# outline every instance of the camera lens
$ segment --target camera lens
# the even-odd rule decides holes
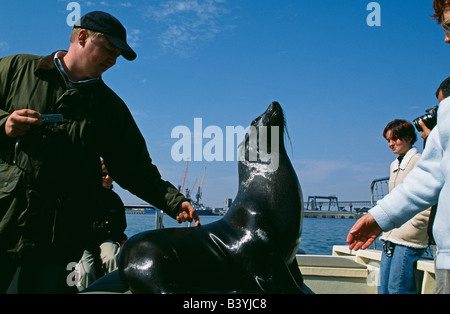
[[[423,131],[422,127],[421,127],[419,122],[423,119],[420,118],[418,118],[413,121],[414,125],[418,132],[423,132]]]
[[[413,121],[414,125],[418,131],[419,132],[423,132],[423,130],[419,123],[421,119],[427,127],[431,130],[437,125],[437,118],[438,106],[436,106],[427,110],[426,109],[426,114],[414,120]]]

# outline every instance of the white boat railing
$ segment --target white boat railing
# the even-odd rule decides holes
[[[372,181],[370,189],[371,191],[371,208],[373,208],[374,207],[376,202],[381,199],[389,193],[389,177],[385,177],[383,178],[377,179],[373,181]],[[374,241],[373,245],[374,249],[377,249],[376,244]]]
[[[371,191],[371,207],[373,208],[375,205],[376,201],[380,200],[381,199],[389,193],[389,189],[388,185],[390,177],[385,177],[383,178],[377,179],[373,181],[372,181],[370,189]]]

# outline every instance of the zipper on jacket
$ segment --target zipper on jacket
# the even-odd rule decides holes
[[[15,144],[14,153],[13,164],[16,165],[17,163],[18,150],[19,148],[20,142],[20,138],[18,138]]]

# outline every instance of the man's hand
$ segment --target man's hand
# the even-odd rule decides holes
[[[13,112],[8,118],[5,124],[5,134],[9,137],[14,138],[24,136],[29,130],[33,125],[38,126],[42,125],[42,123],[39,119],[41,115],[36,111],[28,109],[18,110]]]
[[[176,219],[180,224],[187,221],[190,222],[195,221],[195,227],[199,227],[201,226],[199,218],[195,210],[191,204],[186,201],[182,203],[181,204],[179,208],[179,212],[176,218]]]
[[[368,213],[357,221],[349,233],[347,238],[347,242],[350,246],[349,245],[350,250],[359,250],[360,248],[364,250],[368,248],[377,238],[383,231],[370,213]]]
[[[431,132],[431,130],[427,127],[423,121],[424,120],[420,120],[419,123],[419,124],[422,128],[421,138],[425,140],[429,135]]]

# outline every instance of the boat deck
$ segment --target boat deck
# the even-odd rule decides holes
[[[382,252],[378,250],[350,251],[347,246],[334,246],[332,256],[308,255],[297,255],[297,261],[304,278],[305,284],[317,294],[377,294],[377,288],[381,256]],[[430,260],[420,260],[417,265],[416,274],[418,285],[418,290],[423,294],[432,294],[435,281],[435,274],[434,261]]]

